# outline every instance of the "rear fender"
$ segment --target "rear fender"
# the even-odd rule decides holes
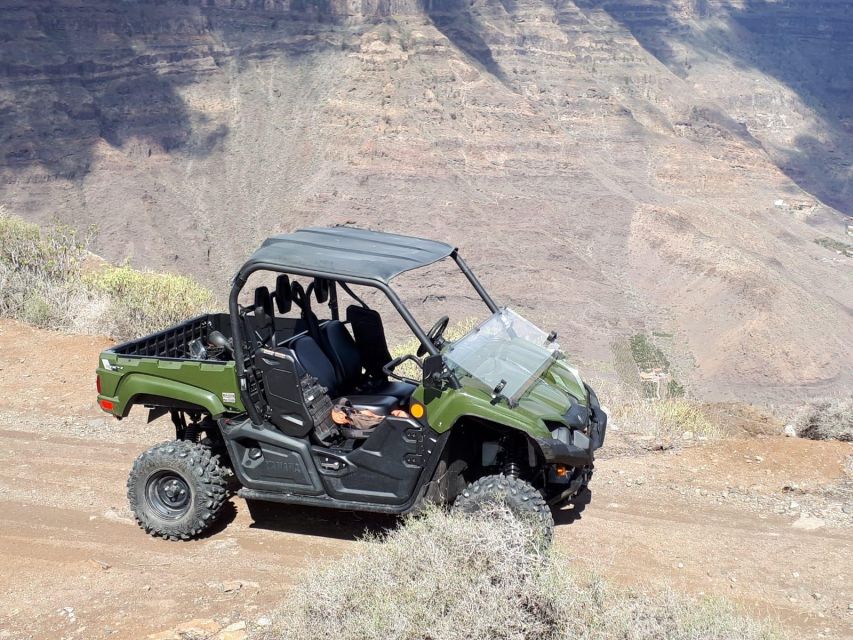
[[[198,406],[206,411],[214,418],[222,416],[227,410],[220,399],[213,393],[204,389],[183,383],[145,374],[128,374],[120,382],[116,391],[116,397],[111,399],[115,402],[114,414],[123,417],[127,416],[131,408],[139,397],[160,397]]]

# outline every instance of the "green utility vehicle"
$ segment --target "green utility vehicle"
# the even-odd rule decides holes
[[[149,533],[171,539],[189,539],[203,533],[216,519],[233,484],[250,505],[263,501],[402,515],[431,500],[470,513],[490,501],[501,501],[515,511],[539,519],[550,534],[553,525],[552,508],[568,502],[587,486],[593,471],[594,453],[604,442],[607,418],[594,393],[568,364],[552,333],[545,333],[513,311],[498,306],[452,246],[429,240],[344,227],[307,229],[268,238],[234,277],[228,314],[208,314],[102,352],[97,373],[98,403],[120,420],[137,404],[149,408],[149,421],[168,414],[175,428],[175,439],[149,449],[135,461],[128,482],[128,499],[139,524]],[[491,315],[459,340],[446,341],[447,315],[425,332],[390,285],[395,276],[452,258]],[[384,294],[420,343],[416,354],[390,357],[382,318],[353,289],[372,288]],[[269,285],[242,292],[250,275],[267,271]],[[397,372],[399,368],[423,372],[416,380]],[[345,294],[352,299],[342,315],[338,299]],[[366,426],[358,419],[366,415],[373,423]]]

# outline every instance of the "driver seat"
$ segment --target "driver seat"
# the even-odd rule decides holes
[[[320,384],[327,389],[328,395],[334,399],[338,398],[341,390],[334,367],[332,363],[314,339],[307,334],[296,338],[291,347],[297,359],[307,373],[317,378]],[[401,398],[391,394],[345,394],[355,409],[367,409],[379,415],[389,415],[391,411],[401,405],[408,397]],[[413,385],[407,385],[413,389]]]
[[[340,391],[354,389],[369,391],[369,395],[354,396],[363,398],[374,396],[392,396],[401,402],[407,401],[417,387],[413,384],[401,381],[391,381],[384,378],[371,378],[365,379],[361,353],[355,341],[344,324],[338,320],[328,320],[321,326],[320,331],[330,359],[337,363],[337,369],[340,373],[340,378],[336,380],[336,389]],[[391,360],[390,355],[385,363]],[[352,400],[353,396],[347,396]]]

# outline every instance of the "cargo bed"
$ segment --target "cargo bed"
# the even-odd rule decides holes
[[[107,351],[124,356],[131,356],[152,357],[164,359],[193,359],[189,345],[193,340],[206,339],[209,333],[213,331],[219,331],[227,338],[231,336],[230,315],[223,313],[202,315],[156,333],[118,345]]]
[[[126,416],[134,404],[161,409],[178,409],[203,412],[215,417],[244,412],[238,387],[234,361],[227,355],[211,358],[193,357],[189,345],[196,339],[205,344],[211,331],[218,331],[227,337],[231,336],[230,315],[223,313],[202,315],[153,334],[115,346],[102,352],[97,370],[99,390],[98,401],[102,408],[119,417]]]

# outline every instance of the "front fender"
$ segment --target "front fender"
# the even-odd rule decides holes
[[[431,428],[439,433],[444,433],[464,417],[471,416],[486,421],[518,430],[534,438],[549,438],[550,433],[544,422],[542,417],[520,407],[512,410],[503,403],[493,403],[490,395],[478,389],[467,387],[459,389],[447,389],[439,393],[419,386],[413,397],[423,403],[426,408],[426,418]]]
[[[226,409],[221,400],[213,393],[204,389],[183,383],[145,374],[132,373],[123,377],[116,390],[116,398],[104,397],[114,402],[115,407],[113,413],[119,416],[126,417],[138,396],[155,396],[179,401],[201,407],[209,413],[214,419],[226,413]]]

